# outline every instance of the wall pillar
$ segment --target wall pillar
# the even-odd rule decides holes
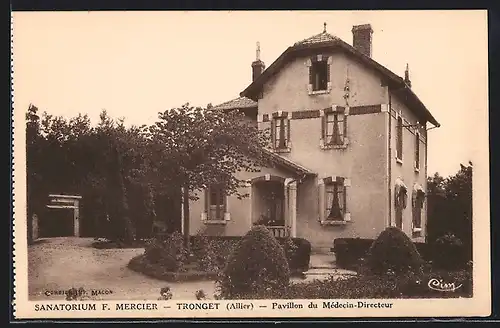
[[[253,191],[254,193],[253,186],[251,182],[252,181],[247,181],[245,185],[247,189],[248,195],[248,202],[249,206],[248,211],[248,219],[247,224],[249,228],[248,227],[248,231],[252,229],[254,220],[253,216],[254,210],[254,198]]]
[[[289,207],[288,205],[290,216],[289,214],[290,220],[290,234],[292,238],[296,238],[296,234],[297,206],[297,183],[298,182],[294,181],[289,184],[288,193],[288,199]]]
[[[74,217],[74,236],[76,237],[80,237],[80,232],[79,207],[79,202],[80,201],[76,200],[74,202],[74,207],[73,211]]]

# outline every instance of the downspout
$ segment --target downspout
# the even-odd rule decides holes
[[[392,136],[392,109],[391,92],[388,86],[387,88],[388,92],[388,116],[389,120],[388,125],[388,206],[388,211],[389,215],[388,222],[388,226],[391,226],[392,222],[392,165],[392,144],[391,140]]]

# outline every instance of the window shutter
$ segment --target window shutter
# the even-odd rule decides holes
[[[325,200],[325,185],[324,183],[320,183],[318,186],[318,196],[319,216],[319,221],[321,222],[325,220],[325,211],[326,207]]]
[[[271,148],[274,149],[275,147],[275,138],[276,128],[275,119],[271,119]]]
[[[206,188],[204,191],[204,211],[206,214],[205,218],[209,219],[210,211],[210,188]]]
[[[327,116],[326,114],[321,116],[321,137],[326,143],[326,138],[327,120]]]
[[[309,66],[309,83],[311,86],[314,82],[313,70],[313,66],[311,66],[313,65]]]
[[[287,124],[286,129],[287,127],[287,132],[286,130],[287,135],[286,138],[287,142],[286,146],[289,147],[291,141],[290,138],[291,134],[290,129],[290,119],[286,119]]]
[[[327,62],[327,73],[326,71],[327,77],[327,82],[330,82],[330,66],[331,66],[328,60]]]

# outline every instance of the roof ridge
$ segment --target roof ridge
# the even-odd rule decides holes
[[[316,34],[302,40],[298,41],[294,43],[294,46],[303,44],[316,43],[326,42],[334,40],[339,40],[339,37],[336,36],[329,33],[325,31],[322,32],[317,34]]]

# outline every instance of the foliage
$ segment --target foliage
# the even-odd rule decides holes
[[[415,246],[409,237],[401,230],[395,227],[388,227],[379,235],[370,248],[366,260],[367,267],[372,273],[384,275],[389,271],[397,273],[418,272],[422,269],[423,261]]]
[[[223,269],[230,255],[239,244],[239,240],[234,240],[222,238],[213,238],[200,233],[192,239],[193,244],[192,248],[194,252],[199,271],[218,272]]]
[[[336,278],[332,277],[325,281],[316,280],[312,282],[293,284],[283,289],[274,291],[273,295],[266,295],[270,298],[275,299],[326,299],[330,300],[347,299],[379,299],[402,298],[443,298],[472,297],[472,273],[470,269],[464,269],[459,271],[434,271],[422,273],[406,272],[405,274],[375,275],[360,275],[349,278]],[[454,282],[456,287],[460,287],[454,291],[444,292],[431,289],[428,285],[431,279],[446,282]],[[254,299],[261,298],[261,295],[255,293],[248,298]]]
[[[226,266],[217,281],[217,285],[220,295],[223,299],[233,299],[244,298],[248,295],[258,291],[271,293],[275,290],[283,289],[289,284],[290,272],[284,250],[265,226],[255,226],[245,235],[239,246],[231,255]]]
[[[195,296],[197,300],[205,300],[207,297],[206,293],[201,289],[195,292]]]
[[[444,178],[437,173],[432,177],[428,179],[428,210],[427,239],[430,244],[435,243],[441,237],[448,234],[456,236],[463,244],[468,251],[466,255],[469,261],[472,259],[472,173],[473,167],[471,162],[466,166],[460,164],[460,169],[455,175]]]
[[[159,265],[165,269],[166,271],[173,272],[181,271],[187,258],[187,254],[184,245],[182,236],[177,232],[173,232],[168,238],[161,240],[155,238],[150,240],[146,245],[144,255],[150,263]]]
[[[143,253],[131,259],[126,267],[134,271],[159,280],[174,282],[201,281],[199,280],[215,280],[218,275],[214,273],[201,271],[191,268],[181,271],[173,272],[159,264],[151,263]]]
[[[424,260],[430,263],[437,269],[443,268],[455,269],[465,267],[468,262],[468,250],[456,237],[449,235],[432,244],[419,242],[413,242],[418,252]],[[359,270],[363,263],[374,240],[375,239],[349,238],[337,238],[334,240],[335,264],[341,268]]]
[[[440,251],[436,253],[433,259],[433,266],[444,269],[456,269],[465,266],[468,261],[467,254],[464,254],[463,249],[463,244],[461,240],[452,234],[448,233],[443,236],[439,237],[434,244]]]
[[[171,293],[171,288],[168,286],[164,287],[163,286],[160,290],[160,298],[159,296],[158,300],[168,300],[172,299],[173,295],[172,291]]]
[[[69,193],[83,196],[82,216],[92,219],[82,221],[83,236],[95,235],[100,230],[102,237],[131,244],[136,238],[147,238],[151,236],[152,224],[157,219],[165,221],[171,232],[181,226],[174,221],[180,216],[180,187],[187,188],[189,197],[196,198],[196,192],[213,183],[223,183],[227,194],[235,194],[239,197],[245,197],[240,192],[243,182],[235,177],[235,173],[242,170],[251,171],[258,170],[259,164],[272,164],[261,150],[268,132],[258,130],[254,125],[244,123],[243,114],[235,111],[229,113],[213,109],[210,105],[205,108],[194,108],[186,105],[159,113],[157,122],[150,126],[136,126],[126,127],[123,120],[113,120],[102,110],[98,126],[92,126],[88,115],[80,115],[68,119],[43,113],[40,117],[37,106],[30,106],[26,114],[28,190],[28,215],[43,212],[46,202],[46,196],[50,193]],[[189,222],[184,222],[187,229]]]

